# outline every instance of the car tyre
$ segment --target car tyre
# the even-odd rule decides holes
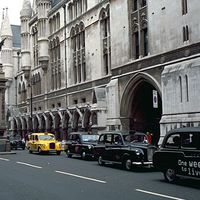
[[[176,179],[177,179],[175,170],[172,168],[167,168],[164,172],[164,177],[167,182],[172,183],[176,181]]]
[[[125,158],[122,164],[124,169],[127,169],[125,170],[130,171],[132,168],[132,162],[130,158]]]
[[[38,148],[38,153],[41,154],[42,154],[42,150],[39,146]]]
[[[86,158],[86,152],[84,150],[81,154],[81,157],[84,161]]]
[[[98,159],[98,163],[100,166],[104,166],[105,164],[106,163],[102,160],[102,156],[99,156]]]
[[[29,153],[32,154],[32,149],[31,151],[29,147]]]
[[[68,158],[71,158],[72,156],[72,155],[68,149],[66,153]]]

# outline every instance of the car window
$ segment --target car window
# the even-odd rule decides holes
[[[121,135],[115,135],[114,138],[114,144],[120,145],[124,144],[123,143]]]
[[[111,145],[112,141],[112,135],[108,134],[103,134],[105,135],[101,135],[99,139],[99,143],[103,143],[102,144],[108,143],[109,144],[110,143]]]
[[[148,142],[147,138],[145,134],[129,134],[131,135],[126,135],[124,136],[124,140],[125,142],[138,143],[138,142],[141,143],[148,143]]]
[[[100,135],[82,135],[82,141],[85,142],[94,142],[98,140],[99,136]]]
[[[53,135],[39,135],[39,140],[54,140],[55,139]]]
[[[197,147],[197,133],[184,133],[180,136],[182,136],[181,141],[181,147],[186,148],[191,148],[193,149]]]
[[[179,148],[180,144],[180,135],[178,134],[172,134],[174,135],[170,135],[167,139],[165,146],[167,147],[174,148]]]

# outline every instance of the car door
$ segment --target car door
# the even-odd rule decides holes
[[[33,151],[37,151],[38,147],[37,146],[38,139],[38,135],[34,135],[33,137],[32,148]]]
[[[73,134],[71,139],[70,152],[74,154],[77,154],[77,147],[76,149],[78,142],[78,137],[79,139],[78,134]]]
[[[33,150],[33,135],[31,135],[29,141],[28,142],[28,146],[27,146],[29,150]]]
[[[123,146],[123,139],[121,134],[115,134],[114,136],[113,134],[112,142],[113,140],[112,145],[112,146],[110,150],[111,158],[113,162],[120,162],[121,160],[121,158],[123,154],[122,148]]]
[[[73,153],[73,149],[72,145],[73,139],[74,134],[70,134],[68,139],[66,143],[67,149],[70,153]]]
[[[179,158],[178,162],[179,170],[177,173],[183,175],[190,176],[198,178],[200,178],[200,148],[199,150],[200,145],[199,136],[200,134],[196,132],[186,132],[181,134],[181,150],[183,153],[183,157]]]
[[[112,134],[109,134],[105,135],[105,140],[104,138],[105,144],[105,149],[103,158],[106,160],[111,161],[113,161],[113,149],[115,145],[114,144],[113,137],[115,136]]]

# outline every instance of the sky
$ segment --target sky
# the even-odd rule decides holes
[[[24,0],[0,0],[0,22],[1,24],[2,16],[3,8],[8,8],[8,12],[10,23],[10,24],[15,25],[20,25],[20,12],[22,8],[22,5]],[[32,1],[31,2],[32,4]]]

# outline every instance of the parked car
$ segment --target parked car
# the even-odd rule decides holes
[[[40,153],[47,152],[54,152],[58,155],[62,154],[61,153],[61,143],[56,140],[54,134],[48,133],[44,132],[46,133],[33,133],[30,135],[30,139],[27,144],[27,148],[29,151],[29,153],[36,152]]]
[[[153,160],[153,165],[164,174],[164,177],[167,182],[173,182],[180,176],[200,179],[200,127],[197,128],[192,127],[188,128],[183,128],[175,129],[167,133],[164,138],[163,142],[159,150],[154,153]]]
[[[11,136],[9,137],[11,150],[13,149],[18,150],[16,149],[20,149],[24,150],[25,148],[25,140],[24,140],[19,136]]]
[[[66,152],[68,157],[73,157],[71,156],[76,155],[81,156],[82,159],[90,158],[94,158],[94,147],[96,144],[99,137],[99,135],[97,134],[89,134],[86,132],[73,132],[69,134],[68,139],[66,142],[65,149]]]
[[[100,134],[100,136],[98,141],[98,145],[95,148],[95,155],[98,159],[98,161],[99,165],[103,165],[107,163],[118,164],[122,165],[126,170],[130,170],[134,166],[140,166],[151,165],[152,163],[152,158],[154,151],[158,148],[150,144],[149,145],[146,135],[143,133],[136,132],[132,132],[131,134],[128,132],[122,133],[124,132],[108,132]]]

